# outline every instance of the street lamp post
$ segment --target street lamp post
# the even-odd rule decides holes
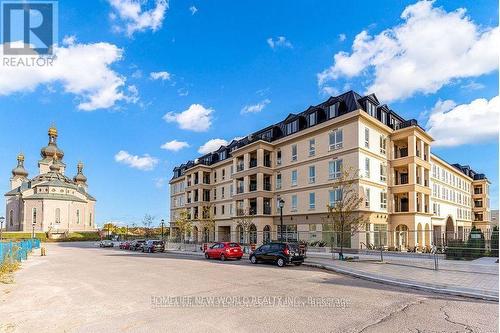
[[[162,219],[161,222],[161,238],[163,241],[164,237],[164,219]]]
[[[280,213],[280,241],[283,241],[283,209],[285,201],[284,200],[280,198],[278,202],[279,203]]]
[[[3,224],[5,220],[5,219],[2,215],[0,218],[0,242],[2,239],[2,234]]]

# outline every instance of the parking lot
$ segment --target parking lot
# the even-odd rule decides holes
[[[471,299],[449,297],[387,286],[311,268],[290,266],[280,268],[273,265],[253,265],[244,258],[240,261],[206,260],[202,257],[164,253],[145,253],[109,248],[99,248],[93,243],[59,243],[46,245],[48,257],[40,257],[36,254],[26,262],[15,276],[15,284],[0,286],[0,332],[7,332],[188,332],[238,332],[261,331],[294,332],[389,332],[403,331],[448,332],[495,332],[498,325],[498,304]]]

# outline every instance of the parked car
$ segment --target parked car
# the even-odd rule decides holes
[[[289,263],[292,263],[297,266],[302,264],[304,261],[304,256],[300,254],[299,245],[296,243],[276,242],[272,242],[261,246],[251,253],[249,258],[252,263],[256,264],[260,262],[267,262],[274,263],[280,267],[282,267]]]
[[[135,251],[140,250],[142,249],[142,245],[147,241],[145,240],[136,240],[132,241],[129,247],[129,249]]]
[[[208,259],[212,258],[219,259],[223,261],[227,259],[233,258],[239,260],[243,257],[243,252],[239,244],[234,242],[220,242],[215,244],[205,250],[205,258]]]
[[[142,246],[142,252],[147,252],[151,253],[158,252],[164,252],[165,250],[165,245],[164,241],[160,240],[147,240]]]
[[[119,247],[121,249],[129,249],[130,247],[131,242],[129,241],[122,241],[124,242],[120,242]]]
[[[103,248],[110,247],[114,247],[114,243],[110,240],[103,240],[99,243],[99,247]]]

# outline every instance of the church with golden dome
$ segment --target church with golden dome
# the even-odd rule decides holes
[[[28,178],[28,173],[24,166],[24,154],[17,155],[17,165],[12,171],[12,176],[10,180],[11,190],[5,194],[6,200],[6,215],[5,230],[10,231],[20,231],[31,232],[33,227],[39,232],[51,232],[57,234],[78,231],[95,231],[95,198],[88,193],[87,179],[83,172],[84,165],[80,161],[76,167],[76,174],[72,179],[65,175],[66,167],[63,161],[64,153],[57,145],[58,130],[53,126],[48,130],[49,144],[41,149],[41,158],[38,162],[39,173],[32,178]]]

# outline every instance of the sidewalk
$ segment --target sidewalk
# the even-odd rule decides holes
[[[441,260],[439,270],[393,264],[389,262],[383,263],[372,261],[346,261],[332,260],[330,255],[311,253],[303,265],[330,270],[335,272],[386,284],[454,295],[478,298],[495,301],[499,301],[499,283],[498,264],[491,260],[487,260],[479,262],[461,262]],[[203,252],[198,252],[171,250],[165,252],[188,255],[203,256]],[[248,258],[248,254],[243,257]]]

